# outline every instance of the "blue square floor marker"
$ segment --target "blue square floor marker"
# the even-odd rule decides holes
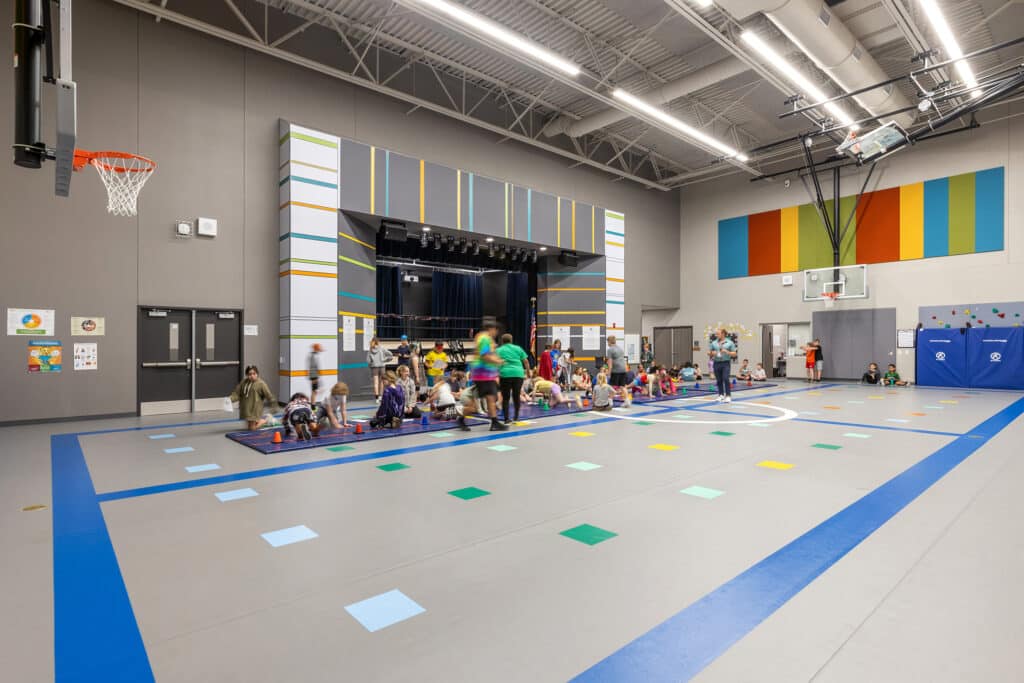
[[[166,433],[162,434],[157,434],[148,436],[149,439],[154,440],[159,440],[166,439],[175,438],[175,435],[170,433]]]
[[[316,538],[319,535],[304,525],[300,525],[261,534],[262,538],[266,541],[274,548]]]
[[[219,492],[215,493],[215,496],[222,502],[227,502],[257,496],[259,495],[253,488],[243,488],[234,490]]]
[[[424,608],[401,592],[395,589],[346,606],[345,610],[365,628],[372,633],[425,612]]]
[[[211,463],[201,465],[189,466],[185,467],[185,470],[190,473],[196,473],[220,469],[220,466],[217,464]]]
[[[589,471],[603,467],[601,465],[584,461],[580,461],[566,465],[567,468],[575,469],[581,471]]]
[[[167,448],[163,450],[167,454],[174,454],[190,452],[194,452],[194,448],[189,446],[185,446],[183,447]]]
[[[516,448],[518,447],[501,444],[497,445],[488,447],[489,450],[500,452],[505,452],[518,449]]]

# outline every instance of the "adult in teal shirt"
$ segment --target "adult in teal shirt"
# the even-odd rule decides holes
[[[731,403],[730,371],[731,367],[731,360],[737,356],[737,346],[728,336],[724,328],[717,331],[717,337],[712,340],[708,356],[712,358],[718,393],[717,402]]]
[[[514,420],[519,421],[521,395],[521,391],[525,376],[525,372],[529,369],[527,353],[520,347],[514,344],[511,334],[502,334],[501,343],[496,352],[502,362],[499,371],[504,420],[507,425],[512,421],[509,416],[510,403],[514,402]]]

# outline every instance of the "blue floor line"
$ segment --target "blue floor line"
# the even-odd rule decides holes
[[[953,437],[963,436],[963,433],[957,433],[902,427],[897,427],[878,425],[805,418],[794,418],[789,421],[832,425],[838,426],[901,432],[906,432]],[[731,415],[737,417],[768,418],[775,418],[779,415],[756,413],[738,413],[726,410],[717,410],[710,407],[689,408],[698,412]]]
[[[59,683],[67,681],[154,681],[153,675],[84,456],[77,438],[72,435],[51,436],[53,553],[54,649],[55,680]]]
[[[877,488],[807,532],[572,679],[580,683],[636,681],[651,682],[677,682],[691,679],[950,471],[1024,413],[1024,398],[1018,400]]]

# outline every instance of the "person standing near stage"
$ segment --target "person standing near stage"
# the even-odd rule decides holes
[[[627,375],[628,369],[625,352],[617,343],[617,338],[612,335],[607,338],[606,358],[610,368],[611,375],[609,383],[615,391],[620,393],[622,399],[628,407],[632,399],[630,391],[626,388],[629,383]]]
[[[725,328],[718,330],[716,338],[711,341],[709,356],[713,362],[713,369],[717,384],[718,396],[716,400],[720,402],[731,403],[731,392],[730,381],[731,360],[738,355],[736,344],[728,337]]]
[[[823,363],[823,354],[821,340],[816,338],[811,345],[814,349],[815,356],[814,361],[815,359],[815,377],[814,381],[820,382],[822,377]]]
[[[476,390],[476,394],[480,401],[485,401],[488,415],[491,421],[490,431],[505,431],[509,427],[497,419],[496,405],[498,392],[499,369],[502,364],[502,359],[496,352],[496,342],[495,337],[497,329],[496,323],[492,321],[485,321],[481,332],[475,338],[476,358],[472,366],[470,377]],[[458,421],[459,426],[464,432],[470,429],[463,416],[459,416]]]
[[[520,416],[521,396],[522,387],[526,374],[529,369],[528,356],[524,350],[513,342],[513,335],[505,333],[501,338],[501,345],[497,350],[497,355],[501,358],[502,362],[499,372],[504,421],[506,425],[513,420],[518,421]],[[510,410],[514,403],[514,417],[510,419]]]

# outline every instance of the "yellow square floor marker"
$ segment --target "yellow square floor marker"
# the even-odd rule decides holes
[[[866,398],[873,400],[883,400],[886,398],[883,396],[876,396],[872,395],[874,396],[869,396]]]
[[[513,424],[516,426],[525,426],[535,423],[532,421],[527,420],[525,421],[515,421]]]
[[[806,393],[808,394],[806,395],[813,396],[817,396],[821,395],[821,392],[817,391],[811,391]]]
[[[940,400],[939,403],[946,404],[958,404],[958,401],[954,400]]]
[[[570,436],[583,437],[590,437],[595,435],[591,432],[582,431],[570,432]]]
[[[792,464],[779,462],[777,461],[766,460],[761,462],[757,464],[757,466],[771,469],[782,470],[788,470],[793,468],[795,466]]]
[[[659,443],[657,444],[653,444],[648,446],[649,449],[653,449],[663,451],[669,451],[678,450],[679,446],[668,444],[663,444]]]
[[[823,409],[834,410],[840,410],[841,408],[840,406],[828,405],[824,406],[823,405]]]

